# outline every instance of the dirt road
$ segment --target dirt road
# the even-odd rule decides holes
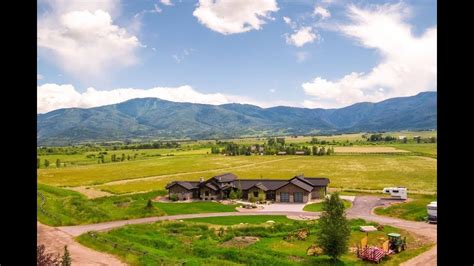
[[[59,229],[41,224],[37,222],[37,242],[45,245],[47,253],[51,252],[63,254],[64,246],[67,245],[72,257],[72,265],[128,265],[125,264],[115,257],[109,254],[96,251],[81,245],[73,239],[73,237],[67,233]]]

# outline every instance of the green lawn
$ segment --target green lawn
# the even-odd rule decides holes
[[[255,224],[230,226],[208,225],[185,220],[184,222],[169,221],[150,224],[132,225],[125,226],[108,232],[81,235],[76,239],[82,244],[100,251],[114,254],[130,265],[154,265],[158,264],[171,265],[181,264],[192,265],[332,265],[368,265],[356,257],[354,253],[349,252],[341,258],[341,261],[334,263],[326,256],[315,257],[306,255],[306,249],[316,241],[314,233],[318,230],[317,222],[301,222],[295,221],[291,223]],[[420,245],[411,244],[416,242],[413,236],[404,231],[391,227],[385,226],[383,231],[371,232],[369,236],[369,244],[380,246],[387,234],[391,232],[398,232],[407,237],[408,247],[406,251],[392,256],[381,264],[384,265],[397,265],[415,256],[432,246],[428,244]],[[350,221],[352,229],[350,241],[350,247],[355,246],[365,234],[358,231],[359,225],[374,224],[358,219]],[[283,239],[290,232],[309,227],[311,231],[310,236],[304,240],[287,241]],[[230,240],[237,236],[257,236],[260,240],[245,247],[235,247]],[[241,218],[241,222],[248,221],[248,217],[233,217],[237,220]]]
[[[166,184],[174,180],[199,180],[199,177],[209,178],[215,175],[225,172],[231,172],[242,178],[259,178],[286,179],[302,173],[306,176],[322,176],[330,178],[330,188],[359,189],[380,190],[388,186],[404,186],[409,187],[410,191],[420,191],[435,192],[437,184],[437,163],[435,159],[415,156],[384,154],[359,154],[353,155],[307,156],[293,157],[287,160],[271,162],[248,167],[224,170],[215,170],[204,173],[185,173],[168,177],[160,177],[155,179],[131,181],[125,184],[103,184],[96,188],[118,194],[139,191],[162,190]],[[265,158],[277,159],[283,157],[273,156],[239,156],[237,157],[224,157],[223,161],[230,162],[237,160],[245,160],[258,162]],[[208,163],[213,164],[214,159],[210,159]],[[194,168],[189,167],[187,172]],[[162,172],[161,168],[155,170]],[[134,175],[138,173],[129,173]]]
[[[375,213],[379,215],[383,215],[388,216],[399,218],[407,220],[418,221],[423,221],[426,216],[427,218],[427,211],[426,206],[432,201],[436,201],[436,195],[415,195],[411,194],[413,195],[409,195],[409,198],[413,198],[413,201],[405,203],[397,204],[390,206],[385,208],[381,207],[375,209]]]
[[[266,223],[268,221],[272,221],[282,223],[293,223],[295,220],[290,219],[285,216],[272,215],[268,215],[256,216],[250,215],[248,216],[234,216],[216,217],[196,218],[190,219],[186,219],[186,221],[191,222],[207,223],[211,224],[222,225],[231,225],[243,223],[254,224]]]
[[[323,202],[317,202],[319,203],[314,203],[306,205],[305,206],[303,210],[305,211],[314,212],[319,212],[323,211]],[[352,205],[351,201],[343,200],[343,202],[345,209],[347,209],[351,207]]]
[[[211,202],[181,203],[153,203],[154,208],[150,209],[145,208],[147,201],[165,193],[164,191],[157,191],[126,196],[119,196],[103,197],[90,200],[78,192],[53,187],[41,184],[38,184],[38,192],[45,197],[44,212],[40,208],[42,201],[41,197],[37,195],[37,217],[40,222],[49,225],[55,226],[85,224],[127,219],[156,216],[194,213],[217,212],[230,212],[235,211],[235,205],[224,205],[219,203]]]

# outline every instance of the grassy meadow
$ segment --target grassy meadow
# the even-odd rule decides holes
[[[234,161],[261,162],[259,165],[228,169],[212,170],[200,173],[185,173],[172,176],[162,176],[141,180],[131,180],[125,183],[100,185],[95,188],[117,194],[153,190],[162,190],[170,182],[174,180],[199,180],[199,177],[209,178],[215,175],[227,172],[231,172],[242,178],[261,178],[284,179],[300,174],[307,176],[321,176],[330,178],[330,187],[334,188],[380,190],[387,186],[407,186],[412,192],[421,191],[436,192],[436,174],[437,164],[435,159],[430,158],[392,154],[373,154],[335,155],[327,156],[245,156],[229,157],[214,155],[222,161],[226,161],[230,164]],[[160,169],[156,169],[155,175],[162,175]],[[119,179],[119,177],[109,176],[110,179]],[[71,178],[64,173],[64,178]]]
[[[201,223],[204,221],[188,220],[177,222],[171,221],[137,225],[129,225],[104,233],[83,234],[77,238],[80,243],[97,250],[114,254],[130,265],[150,265],[158,263],[169,265],[183,264],[190,265],[337,265],[368,265],[357,258],[355,254],[349,251],[338,261],[334,263],[326,256],[306,256],[306,249],[316,242],[315,233],[318,229],[318,222],[294,221],[265,216],[260,218],[238,217],[218,217],[219,223],[224,225]],[[412,235],[402,230],[393,227],[385,226],[382,231],[373,232],[369,233],[369,244],[380,246],[386,237],[386,233],[395,232],[400,233],[407,238],[408,245],[407,250],[399,254],[393,255],[383,261],[381,265],[397,265],[427,250],[432,244],[421,242]],[[350,247],[354,247],[366,234],[359,231],[359,226],[368,224],[377,225],[358,219],[350,221],[351,229]],[[287,240],[283,238],[290,233],[303,228],[309,228],[311,232],[308,238],[304,240]],[[265,223],[269,218],[276,220],[274,224]],[[238,242],[235,237],[247,237]],[[258,241],[252,241],[250,237],[257,237]],[[249,224],[240,225],[241,221]],[[258,224],[258,219],[263,222]]]
[[[323,202],[319,202],[317,203],[313,203],[305,205],[305,206],[303,210],[305,211],[316,212],[322,212],[323,210]],[[343,200],[344,208],[347,209],[351,207],[352,205],[351,201]]]
[[[379,215],[389,216],[406,220],[419,221],[423,221],[426,216],[427,218],[427,211],[426,206],[431,202],[436,200],[436,195],[409,195],[409,198],[413,198],[413,201],[397,204],[392,205],[388,207],[380,207],[375,209],[375,213]]]
[[[148,200],[164,194],[164,191],[156,191],[125,196],[117,196],[105,197],[89,200],[83,195],[77,192],[45,185],[38,184],[38,188],[37,205],[43,208],[37,208],[37,218],[41,223],[53,226],[58,226],[84,224],[96,223],[110,221],[156,216],[197,213],[216,212],[230,212],[235,211],[236,205],[224,205],[219,203],[211,202],[179,203],[168,203],[152,202],[153,208],[146,208]],[[41,194],[45,200],[43,205],[43,200]]]

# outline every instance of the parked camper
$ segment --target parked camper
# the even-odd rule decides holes
[[[428,221],[428,222],[432,222],[436,223],[437,221],[437,201],[434,201],[427,205]]]
[[[394,198],[398,198],[404,200],[408,199],[407,198],[407,188],[405,187],[389,187],[383,189],[383,193],[388,193]]]

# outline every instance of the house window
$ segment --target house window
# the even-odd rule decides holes
[[[281,192],[280,195],[280,201],[283,202],[289,202],[289,193],[287,192]]]
[[[253,193],[254,197],[258,197],[258,191],[254,191]]]
[[[396,190],[391,191],[394,193],[398,193],[400,191]]]
[[[294,195],[294,202],[303,202],[303,193],[301,192],[295,192]]]

